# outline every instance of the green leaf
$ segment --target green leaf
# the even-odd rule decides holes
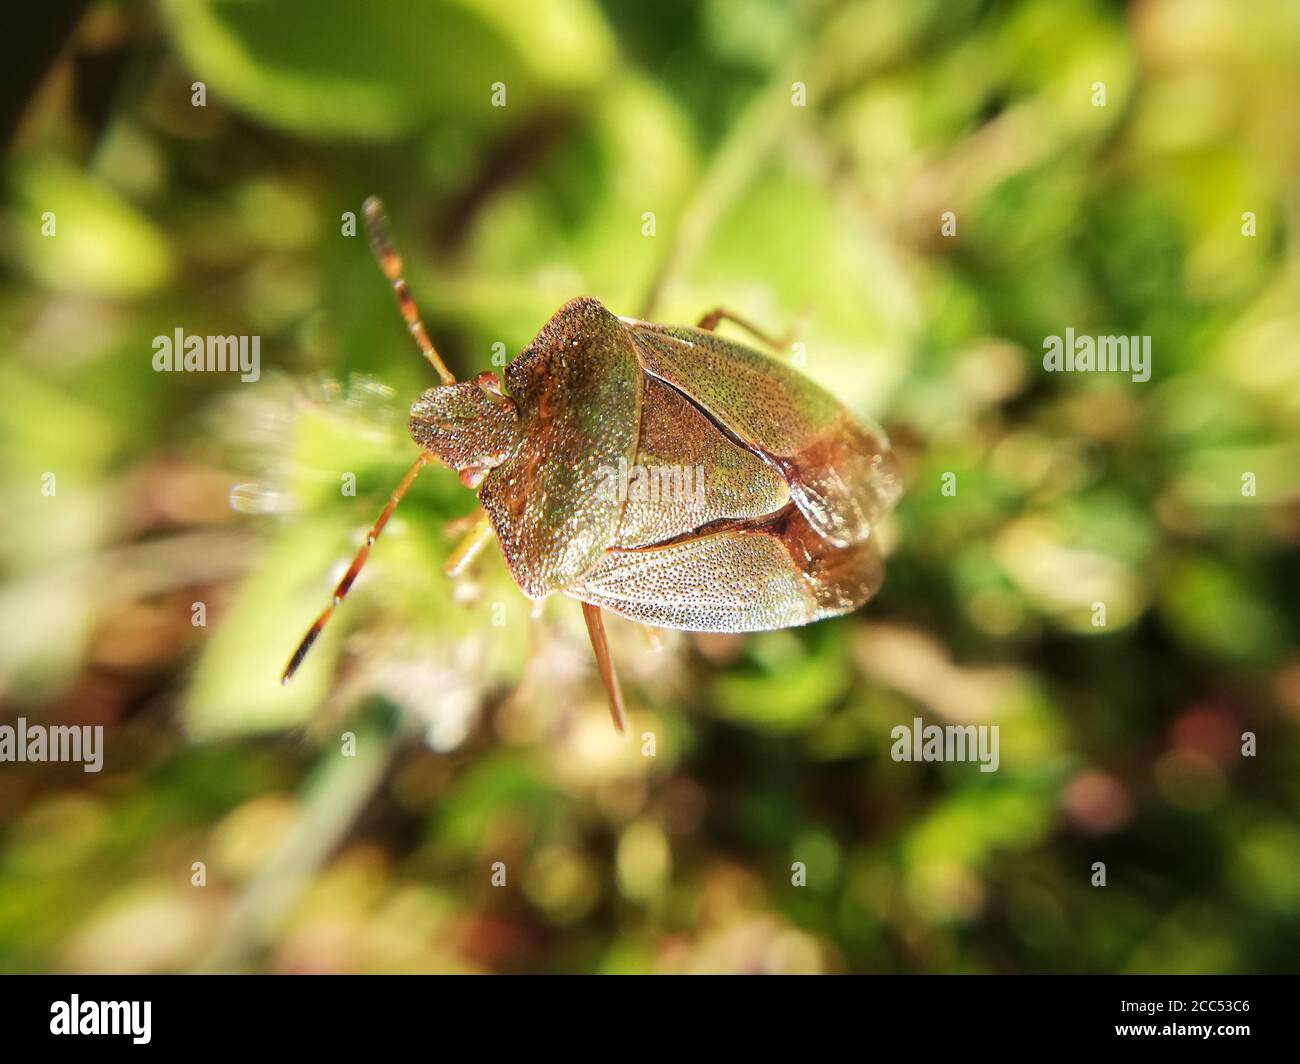
[[[173,266],[171,250],[159,231],[114,190],[94,176],[52,156],[34,158],[17,166],[13,175],[16,237],[10,253],[34,278],[56,290],[119,297],[137,296],[156,290],[169,276]]]
[[[286,0],[254,4],[244,0],[168,0],[164,8],[183,56],[212,93],[266,123],[311,136],[395,137],[438,121],[457,121],[476,126],[498,125],[592,88],[612,65],[616,48],[598,9],[586,0],[504,5],[485,0],[443,0],[437,3],[379,0],[360,5],[352,0]],[[506,86],[506,107],[492,107],[492,85],[499,82]]]

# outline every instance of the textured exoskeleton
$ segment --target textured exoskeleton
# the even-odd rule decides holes
[[[899,495],[899,478],[884,434],[861,423],[820,387],[780,363],[704,329],[666,326],[616,317],[594,298],[567,302],[505,371],[504,393],[490,373],[471,383],[428,389],[413,406],[410,427],[414,442],[474,483],[513,577],[526,596],[537,599],[556,591],[647,624],[686,630],[740,632],[800,625],[860,607],[881,583],[881,563],[869,533]],[[629,470],[683,470],[702,484],[654,500],[617,482]]]
[[[725,312],[715,311],[693,329],[616,317],[594,298],[577,298],[564,305],[505,371],[505,389],[491,371],[458,383],[433,348],[402,277],[402,261],[386,235],[381,205],[373,198],[364,205],[371,241],[414,339],[444,381],[413,403],[409,431],[422,451],[378,518],[327,607],[301,640],[281,679],[291,677],[355,579],[381,530],[422,466],[435,459],[453,467],[481,499],[480,523],[447,563],[453,576],[494,533],[513,578],[527,596],[538,600],[557,590],[580,601],[616,725],[623,731],[622,699],[605,639],[601,611],[607,609],[648,625],[695,631],[744,632],[801,625],[858,608],[879,588],[883,566],[871,531],[901,493],[897,468],[883,433],[860,422],[827,392],[785,365],[711,332]]]

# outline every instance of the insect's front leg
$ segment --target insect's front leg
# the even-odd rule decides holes
[[[449,523],[446,530],[451,534],[461,533],[462,537],[444,563],[444,571],[451,578],[459,577],[493,537],[493,528],[485,512],[480,508],[465,518]]]

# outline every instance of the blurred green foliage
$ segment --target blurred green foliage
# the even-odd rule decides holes
[[[1102,2],[627,0],[250,3],[245,0],[98,1],[27,104],[5,164],[0,309],[0,684],[5,718],[106,725],[106,767],[0,765],[0,970],[547,971],[1252,971],[1300,967],[1300,564],[1300,8],[1286,0]],[[446,469],[424,473],[384,535],[361,581],[291,686],[276,684],[284,660],[412,456],[401,411],[430,380],[347,213],[382,194],[432,336],[461,375],[517,353],[561,302],[586,292],[620,313],[688,323],[719,303],[779,331],[793,322],[807,373],[891,430],[909,489],[880,535],[889,555],[884,592],[856,616],[743,638],[671,634],[660,652],[617,618],[609,632],[631,705],[633,742],[614,737],[574,603],[560,598],[535,617],[492,550],[454,587],[440,569],[473,498]],[[1000,725],[1001,768],[893,762],[890,730],[915,718]],[[1044,373],[1042,339],[1065,331],[1152,337],[1152,380]],[[185,333],[261,336],[261,379],[152,372],[152,337]]]

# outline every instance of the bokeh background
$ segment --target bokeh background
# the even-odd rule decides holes
[[[1267,971],[1300,969],[1300,432],[1300,6],[1285,0],[782,2],[775,0],[316,0],[51,3],[42,27],[7,37],[0,337],[0,687],[4,720],[105,725],[106,766],[0,764],[0,971],[898,972]],[[889,429],[905,469],[907,495],[879,534],[889,553],[884,591],[854,617],[751,637],[670,635],[661,651],[619,618],[608,621],[637,736],[654,733],[654,757],[614,737],[575,602],[559,597],[534,618],[492,549],[459,587],[442,577],[449,522],[474,506],[448,470],[425,473],[379,543],[366,573],[293,685],[278,687],[279,669],[413,455],[403,409],[433,378],[410,344],[362,236],[344,235],[344,214],[382,194],[432,336],[460,375],[515,355],[561,302],[587,292],[621,313],[687,323],[721,303],[804,343],[803,370]],[[914,719],[1000,725],[1001,769],[892,762],[890,729]],[[1042,338],[1065,331],[1152,336],[1152,380],[1044,373]],[[261,379],[153,372],[153,336],[258,334]]]

